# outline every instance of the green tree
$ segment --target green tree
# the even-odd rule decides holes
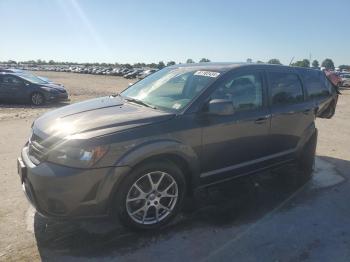
[[[206,58],[203,58],[198,62],[202,63],[206,62],[210,62],[210,60]]]
[[[55,63],[54,60],[49,60],[49,64],[52,65],[56,64]]]
[[[161,69],[165,67],[165,65],[163,61],[160,61],[157,66],[158,69]]]
[[[190,59],[187,59],[186,63],[195,63],[194,60]]]
[[[281,61],[280,63],[279,59],[273,58],[275,59],[271,59],[266,63],[271,64],[276,64],[281,65]]]
[[[334,70],[335,66],[334,68],[334,61],[333,63],[332,59],[327,58],[322,62],[321,66],[326,68],[328,70]]]
[[[318,60],[313,60],[312,65],[313,68],[319,68],[319,64]]]
[[[169,61],[167,64],[167,66],[171,66],[176,64],[176,62],[174,61]]]
[[[259,60],[257,61],[256,62],[256,63],[261,64],[265,62]]]
[[[292,64],[292,66],[305,67],[310,67],[310,61],[308,59],[304,59],[300,61],[296,61],[296,62]]]
[[[345,70],[349,71],[350,69],[350,65],[340,65],[339,68],[341,70]]]

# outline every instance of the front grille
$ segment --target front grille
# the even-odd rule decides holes
[[[42,145],[43,141],[41,138],[34,134],[33,134],[29,141],[29,157],[32,162],[37,165],[41,163],[46,157],[47,153],[47,149]]]

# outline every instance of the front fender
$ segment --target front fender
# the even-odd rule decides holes
[[[199,173],[199,158],[195,152],[191,147],[180,142],[175,140],[165,139],[161,139],[163,140],[148,141],[141,144],[131,149],[125,153],[121,156],[116,164],[118,166],[127,166],[134,167],[138,164],[145,160],[155,157],[165,155],[171,155],[176,156],[180,158],[185,161],[193,178],[198,176],[195,175]],[[192,181],[195,182],[196,178]]]

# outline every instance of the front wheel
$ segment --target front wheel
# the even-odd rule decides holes
[[[173,218],[174,218],[181,208],[186,189],[186,183],[182,171],[175,165],[171,162],[159,160],[161,161],[147,163],[138,167],[128,175],[119,187],[116,197],[116,205],[117,214],[124,225],[137,229],[157,229],[168,223]]]

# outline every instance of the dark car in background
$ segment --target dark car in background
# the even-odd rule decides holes
[[[18,160],[18,170],[22,185],[29,200],[43,216],[62,218],[97,217],[115,214],[125,225],[140,229],[154,229],[165,225],[180,211],[185,195],[191,195],[196,190],[221,182],[247,175],[257,174],[264,170],[275,168],[294,162],[301,172],[294,172],[296,181],[306,181],[312,174],[317,140],[316,117],[331,118],[334,114],[339,93],[320,70],[263,64],[204,63],[172,66],[165,68],[130,86],[119,95],[99,98],[63,107],[45,114],[33,122],[31,136]]]
[[[64,87],[60,85],[50,83],[39,78],[33,75],[19,72],[20,73],[0,72],[0,100],[6,102],[11,102],[30,103],[34,105],[41,105],[47,102],[67,100],[68,98],[68,94]]]

